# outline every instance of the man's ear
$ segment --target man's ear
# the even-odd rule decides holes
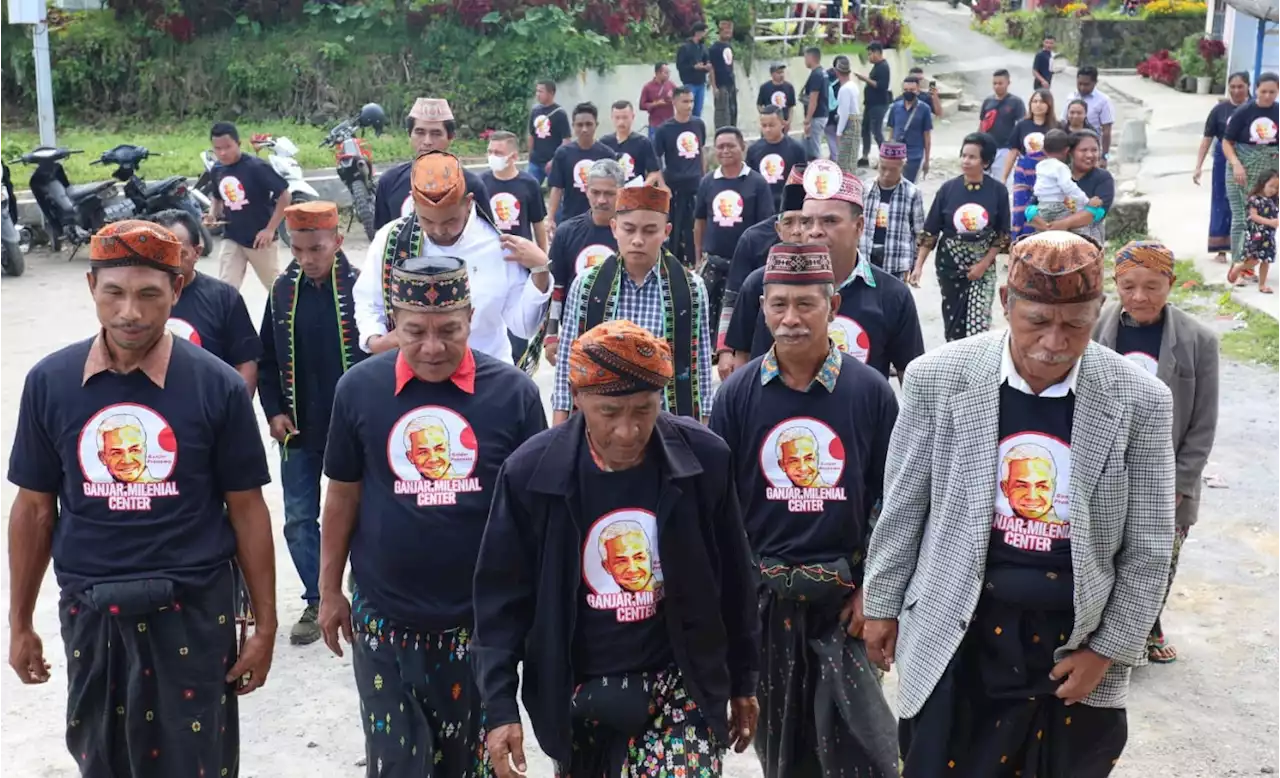
[[[828,316],[828,323],[833,322],[841,303],[841,295],[837,292],[832,295],[830,302],[830,306]]]
[[[999,286],[999,295],[1002,307],[1007,318],[1009,312],[1008,286],[1006,285]]]

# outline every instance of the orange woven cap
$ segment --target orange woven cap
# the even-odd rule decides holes
[[[328,201],[309,201],[290,205],[285,209],[284,216],[288,230],[300,231],[337,229],[339,225],[339,214],[336,204]]]
[[[603,323],[589,330],[574,341],[570,352],[569,371],[569,383],[578,393],[610,396],[622,396],[641,392],[662,390],[674,376],[674,367],[669,346],[665,341],[627,320],[616,320]]]
[[[139,220],[125,220],[106,225],[90,239],[90,262],[97,267],[107,267],[137,265],[147,265],[171,272],[180,272],[181,245],[174,234],[167,229],[151,222]]]
[[[1103,295],[1102,272],[1102,252],[1098,245],[1080,235],[1063,231],[1050,231],[1033,234],[1014,243],[1010,250],[1008,288],[1025,300],[1051,304],[1066,304],[1098,299]]]
[[[457,157],[442,151],[430,151],[415,158],[411,172],[411,187],[414,200],[417,205],[425,207],[452,207],[462,203],[466,194],[466,184],[463,169]]]
[[[617,197],[616,210],[620,212],[636,210],[648,210],[668,215],[671,195],[669,191],[655,186],[638,186],[634,187],[625,187],[619,190]]]
[[[1137,240],[1129,242],[1117,252],[1115,259],[1115,269],[1114,274],[1117,278],[1134,269],[1142,267],[1161,273],[1170,279],[1174,279],[1174,266],[1175,258],[1171,250],[1158,241]]]

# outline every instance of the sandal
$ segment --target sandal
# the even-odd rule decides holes
[[[1259,287],[1258,291],[1263,294],[1273,294],[1274,292],[1272,288],[1264,285]]]
[[[1177,651],[1175,647],[1161,640],[1159,644],[1148,645],[1148,661],[1155,664],[1169,664],[1174,662],[1178,659]]]
[[[1215,257],[1214,261],[1221,264],[1227,264],[1229,261],[1225,253],[1226,252],[1218,252]]]

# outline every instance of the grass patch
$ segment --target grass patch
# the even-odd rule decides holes
[[[934,51],[921,40],[917,39],[911,43],[910,50],[912,57],[917,61],[934,57]]]
[[[85,150],[63,162],[71,183],[83,183],[107,178],[112,170],[99,165],[89,166],[101,152],[123,143],[144,146],[156,155],[142,163],[142,175],[148,179],[158,179],[172,175],[197,176],[204,172],[199,153],[209,147],[209,130],[213,121],[192,120],[166,126],[144,125],[117,128],[59,127],[58,142],[60,146]],[[286,136],[299,147],[298,160],[305,170],[333,167],[335,162],[334,150],[317,145],[327,136],[328,128],[277,120],[238,123],[245,152],[250,154],[249,137],[255,133],[267,133]],[[24,186],[34,168],[11,161],[39,145],[39,133],[30,129],[5,127],[0,142],[0,155],[11,167],[17,185]],[[384,168],[388,163],[409,160],[412,156],[407,134],[397,126],[379,137],[369,133],[366,138],[374,157],[376,170]],[[456,139],[450,150],[463,156],[484,156],[485,141]]]

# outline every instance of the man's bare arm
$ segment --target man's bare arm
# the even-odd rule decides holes
[[[362,490],[362,482],[347,482],[330,479],[325,497],[322,521],[319,583],[322,599],[326,596],[341,595],[343,574],[349,554],[350,540],[356,525]]]
[[[258,367],[256,361],[249,361],[239,365],[235,368],[245,383],[251,398],[253,397],[256,391],[258,382]]]
[[[255,631],[273,633],[277,625],[277,615],[275,599],[275,560],[270,515],[260,488],[242,491],[228,492],[224,495],[230,522],[236,537],[237,557],[250,597],[256,624]]]
[[[57,516],[57,499],[55,494],[38,492],[20,488],[11,508],[8,533],[8,544],[10,579],[10,605],[9,622],[11,631],[19,632],[33,629],[33,614],[42,580],[50,562],[52,535]]]

